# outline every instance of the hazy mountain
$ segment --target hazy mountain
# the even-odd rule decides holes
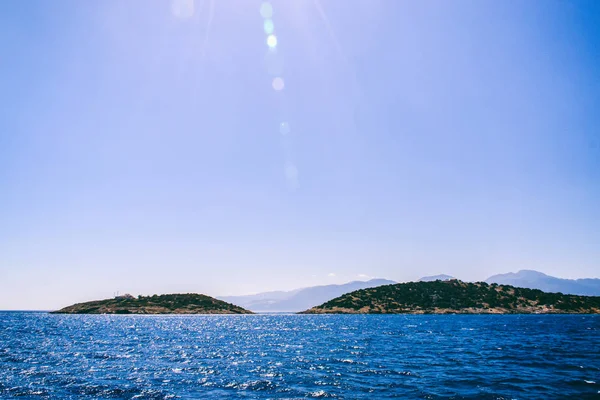
[[[421,282],[429,282],[439,280],[444,281],[452,279],[454,279],[454,277],[448,275],[442,274],[438,275],[430,276],[423,277],[418,280]]]
[[[276,307],[280,302],[288,300],[300,291],[305,290],[304,288],[288,291],[272,291],[249,295],[233,296],[222,296],[217,298],[230,303],[238,305],[239,304],[246,304],[248,309],[261,310],[271,310],[271,308]]]
[[[566,294],[584,295],[593,296],[600,296],[600,279],[564,279],[550,276],[540,272],[531,270],[522,270],[516,273],[501,274],[492,276],[485,281],[488,283],[495,283],[519,287],[537,289],[547,292],[560,292]]]
[[[391,284],[395,284],[396,282],[384,279],[374,279],[367,281],[355,281],[344,284],[327,285],[304,288],[291,291],[280,291],[260,293],[254,295],[234,296],[223,296],[218,298],[222,300],[239,306],[255,312],[297,312],[306,310],[340,296],[346,293],[361,289]]]

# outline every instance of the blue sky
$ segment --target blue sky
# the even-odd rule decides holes
[[[276,48],[268,49],[260,0],[101,1],[27,1],[0,2],[0,300],[0,309],[50,309],[80,301],[112,296],[115,291],[145,294],[190,291],[216,295],[239,294],[376,277],[403,281],[443,272],[467,280],[480,280],[493,274],[527,268],[569,278],[598,276],[600,255],[600,24],[600,5],[594,1],[520,1],[271,0]]]

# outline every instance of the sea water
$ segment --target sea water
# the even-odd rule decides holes
[[[229,316],[150,316],[52,315],[45,313],[1,312],[0,317],[0,398],[63,399],[204,399],[217,398],[278,399],[309,398],[381,399],[391,398],[418,399],[497,399],[600,398],[600,316],[536,315],[420,315],[251,315]]]

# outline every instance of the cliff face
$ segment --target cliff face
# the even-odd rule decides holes
[[[101,300],[75,304],[51,313],[74,314],[252,314],[252,312],[226,302],[205,295],[197,294],[169,294],[161,295],[132,297],[123,296],[111,299]]]
[[[561,293],[546,293],[539,290],[484,283],[467,283],[456,280],[438,281],[429,282],[414,282],[383,286],[351,292],[303,312],[307,314],[341,313],[364,314],[384,314],[388,313],[417,314],[438,314],[461,313],[469,314],[542,313],[600,313],[600,297],[565,295]]]

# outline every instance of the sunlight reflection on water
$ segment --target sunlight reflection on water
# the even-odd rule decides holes
[[[51,315],[44,313],[0,313],[0,398],[82,399],[249,398],[257,399],[322,397],[362,399],[407,398],[590,398],[599,391],[600,361],[595,355],[600,345],[600,316],[527,315],[448,316],[362,315],[129,316],[77,315]]]

